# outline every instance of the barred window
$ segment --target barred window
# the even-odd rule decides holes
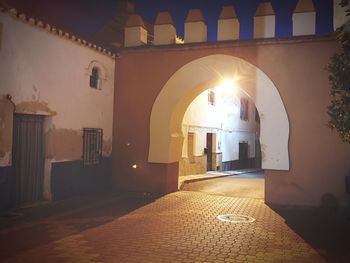
[[[102,146],[103,130],[100,128],[84,128],[83,131],[83,164],[86,165],[98,164],[101,162],[102,154]]]

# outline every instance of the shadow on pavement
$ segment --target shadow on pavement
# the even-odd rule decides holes
[[[39,246],[54,242],[87,229],[96,227],[100,225],[108,223],[156,200],[159,196],[153,196],[141,194],[126,194],[114,195],[110,194],[78,197],[35,207],[18,209],[12,211],[9,215],[18,215],[13,217],[3,214],[0,218],[0,260],[13,256],[24,251],[34,249]]]
[[[343,210],[342,211],[335,208],[327,207],[329,208],[291,208],[271,207],[274,211],[284,218],[287,225],[296,233],[301,237],[323,257],[328,262],[336,263],[337,262],[350,262],[350,221],[348,212]]]

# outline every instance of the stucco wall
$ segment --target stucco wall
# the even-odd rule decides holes
[[[214,88],[215,96],[215,105],[208,104],[208,91],[204,91],[192,101],[185,113],[183,119],[183,129],[184,139],[182,151],[182,157],[187,157],[188,148],[187,135],[188,132],[194,132],[196,136],[194,151],[194,156],[199,156],[203,154],[203,150],[206,146],[206,133],[216,133],[215,145],[213,145],[213,152],[218,152],[222,153],[222,161],[224,162],[238,159],[238,154],[239,142],[248,142],[249,146],[249,157],[255,157],[255,135],[256,131],[255,114],[255,105],[247,96],[243,96],[237,87],[232,86],[229,90],[220,90],[220,88]],[[240,120],[240,98],[243,97],[249,100],[248,108],[248,120]]]
[[[156,48],[125,50],[116,61],[116,85],[113,147],[118,150],[113,152],[115,186],[136,190],[168,191],[174,188],[171,184],[177,181],[176,163],[147,163],[150,136],[149,125],[153,104],[162,88],[172,75],[183,66],[196,59],[213,54],[225,54],[241,58],[258,67],[271,79],[277,88],[286,109],[290,123],[290,138],[289,142],[290,164],[290,171],[266,171],[266,199],[268,203],[301,205],[319,205],[323,195],[327,193],[333,194],[340,205],[345,205],[346,200],[344,178],[347,173],[347,164],[350,154],[350,146],[342,142],[336,133],[327,128],[327,119],[326,107],[329,103],[329,93],[328,78],[325,67],[330,57],[339,47],[332,38],[305,38],[301,37],[289,40],[271,41],[252,41],[228,44],[213,44],[186,46],[175,48]],[[140,169],[131,169],[131,163],[138,163]],[[279,130],[277,126],[272,128]]]
[[[45,115],[44,127],[46,150],[43,185],[43,197],[48,200],[52,198],[52,188],[58,193],[66,190],[60,186],[64,184],[71,186],[71,182],[83,174],[89,173],[88,168],[81,169],[80,175],[72,172],[83,155],[82,128],[103,128],[103,158],[110,158],[112,150],[112,135],[114,80],[114,72],[115,62],[112,56],[98,51],[88,46],[81,41],[77,43],[77,37],[72,39],[57,29],[54,33],[52,27],[45,27],[32,18],[29,22],[23,15],[19,16],[0,11],[0,24],[2,24],[2,32],[0,48],[0,175],[0,182],[12,182],[11,184],[0,183],[0,190],[8,189],[8,200],[12,198],[14,189],[11,168],[13,111],[14,107],[6,97],[7,93],[11,95],[16,108],[16,113]],[[89,78],[93,66],[97,66],[100,72],[99,89],[89,88]],[[111,163],[103,160],[102,168],[111,172]],[[55,172],[56,162],[66,169],[61,169],[59,173]],[[86,181],[78,185],[77,193],[88,183]],[[0,209],[10,204],[0,204]],[[100,181],[105,179],[95,177]],[[1,171],[10,171],[5,173]]]
[[[47,115],[49,120],[48,146],[47,153],[48,157],[54,161],[77,160],[82,158],[82,127],[88,127],[103,128],[104,134],[104,145],[103,154],[108,157],[111,153],[114,71],[114,62],[113,58],[72,41],[62,36],[55,35],[43,28],[39,28],[5,13],[0,13],[0,21],[3,25],[0,54],[0,74],[1,82],[0,91],[1,125],[0,148],[0,166],[9,165],[11,161],[12,131],[12,106],[5,98],[5,94],[11,94],[16,105],[16,113],[31,113]],[[89,67],[92,63],[99,65],[102,71],[102,86],[101,90],[89,88]]]

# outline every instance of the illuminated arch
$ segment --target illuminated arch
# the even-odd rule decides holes
[[[254,102],[259,112],[261,121],[261,126],[260,139],[262,151],[262,169],[289,170],[289,155],[288,150],[289,128],[289,120],[283,103],[279,93],[273,82],[262,70],[242,59],[227,55],[211,55],[193,61],[185,65],[172,75],[158,95],[153,105],[150,123],[150,140],[148,161],[154,163],[169,163],[178,162],[181,157],[183,139],[182,128],[182,119],[187,108],[192,101],[197,96],[203,91],[218,84],[223,78],[234,78],[237,84]]]

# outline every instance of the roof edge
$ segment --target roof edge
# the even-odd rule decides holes
[[[28,16],[23,13],[19,13],[15,8],[6,8],[0,5],[0,12],[5,13],[14,18],[23,22],[39,29],[43,29],[52,34],[66,39],[70,41],[81,45],[94,50],[102,54],[110,57],[115,59],[115,53],[102,47],[88,41],[80,37],[62,30],[51,24],[45,23],[38,19]]]

